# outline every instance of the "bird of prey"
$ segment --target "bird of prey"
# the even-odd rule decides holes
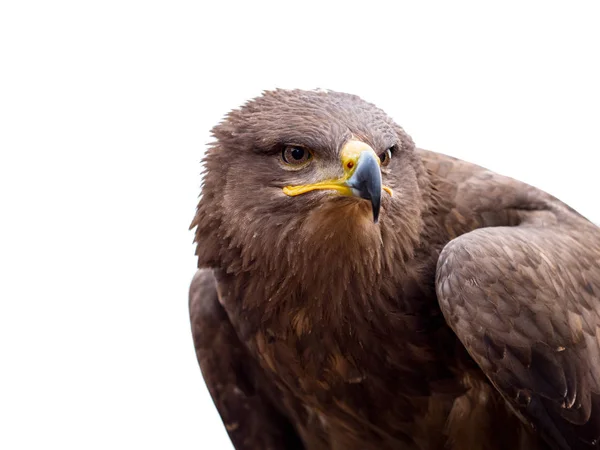
[[[190,310],[193,339],[204,380],[236,449],[360,449],[469,450],[598,449],[600,433],[600,229],[563,202],[531,186],[458,159],[417,148],[408,134],[380,109],[354,95],[329,91],[273,90],[231,112],[212,130],[215,140],[205,155],[202,193],[193,223],[199,268],[190,286]]]

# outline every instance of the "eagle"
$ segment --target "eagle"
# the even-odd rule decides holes
[[[270,90],[227,114],[212,130],[214,140],[204,154],[202,192],[190,229],[194,229],[198,269],[191,283],[189,302],[192,334],[201,372],[235,449],[352,449],[471,450],[600,449],[600,229],[566,204],[539,189],[467,162],[416,147],[410,136],[381,109],[355,95],[336,91]]]

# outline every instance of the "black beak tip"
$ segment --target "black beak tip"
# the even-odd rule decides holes
[[[373,198],[371,201],[373,214],[373,220],[376,225],[379,221],[379,218],[380,206],[379,202],[375,202]]]

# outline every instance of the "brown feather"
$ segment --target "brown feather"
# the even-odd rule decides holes
[[[600,432],[597,402],[599,343],[600,242],[598,229],[558,200],[534,188],[462,161],[415,147],[410,137],[381,110],[357,97],[330,91],[271,91],[230,113],[213,131],[217,142],[207,151],[202,195],[194,221],[201,280],[192,283],[191,320],[202,372],[236,448],[377,449],[519,449],[572,448],[582,448],[578,435],[589,441]],[[322,191],[294,197],[283,195],[282,187],[340,176],[339,151],[350,137],[367,142],[378,154],[396,144],[390,165],[383,170],[383,182],[394,190],[394,197],[383,196],[380,223],[372,223],[368,202]],[[309,147],[315,156],[313,163],[301,171],[284,171],[278,163],[278,153],[287,142]]]

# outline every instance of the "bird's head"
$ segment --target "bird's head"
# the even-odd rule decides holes
[[[316,258],[336,264],[355,256],[369,264],[382,257],[403,259],[411,250],[421,226],[420,174],[423,170],[410,137],[380,109],[354,95],[328,91],[275,90],[266,93],[230,113],[212,130],[217,142],[206,152],[205,175],[202,196],[193,225],[197,227],[199,265],[227,266],[232,270],[248,270],[257,265],[269,270],[286,265],[311,265]]]

